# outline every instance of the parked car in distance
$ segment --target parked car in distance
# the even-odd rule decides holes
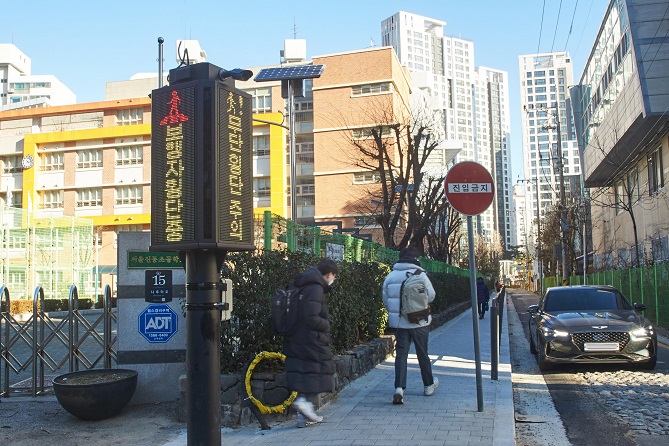
[[[529,306],[527,310],[529,314],[530,353],[538,355],[539,366],[542,371],[550,370],[555,364],[574,363],[635,363],[646,369],[655,369],[657,357],[657,333],[651,322],[638,313],[646,308],[644,304],[632,304],[619,290],[611,286],[597,286],[580,285],[548,288],[538,304]]]

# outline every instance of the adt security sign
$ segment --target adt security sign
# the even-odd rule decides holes
[[[138,329],[141,335],[145,337],[150,343],[165,343],[178,331],[178,316],[167,304],[157,304],[155,305],[149,305],[144,311],[139,314]]]

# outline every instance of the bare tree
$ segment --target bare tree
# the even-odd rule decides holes
[[[457,258],[456,251],[459,250],[463,237],[461,230],[462,226],[462,221],[461,214],[452,207],[449,203],[445,203],[439,210],[436,215],[436,220],[428,229],[426,237],[426,253],[428,257],[445,262],[450,264],[454,264]]]
[[[368,205],[369,213],[373,215],[383,234],[383,245],[393,249],[400,249],[411,244],[424,251],[429,229],[437,223],[441,211],[445,205],[445,192],[443,186],[443,178],[429,176],[425,171],[426,163],[430,155],[440,142],[435,135],[435,124],[431,118],[420,114],[408,115],[397,112],[387,103],[369,113],[369,121],[376,123],[359,130],[350,142],[353,148],[352,160],[355,166],[372,172],[378,175],[378,183],[368,189],[370,203],[376,203],[376,206]]]

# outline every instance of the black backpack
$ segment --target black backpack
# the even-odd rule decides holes
[[[299,317],[300,309],[300,305],[303,297],[301,288],[296,287],[293,283],[283,288],[279,289],[274,292],[271,298],[271,326],[275,333],[285,336],[290,335],[295,331]]]

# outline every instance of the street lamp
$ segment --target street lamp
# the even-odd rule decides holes
[[[253,80],[257,82],[281,81],[282,91],[282,97],[288,100],[289,126],[290,162],[290,184],[291,206],[291,220],[295,223],[297,219],[296,196],[296,168],[294,114],[294,96],[303,96],[303,83],[305,79],[319,78],[323,71],[325,65],[304,65],[300,66],[292,66],[262,69]]]

